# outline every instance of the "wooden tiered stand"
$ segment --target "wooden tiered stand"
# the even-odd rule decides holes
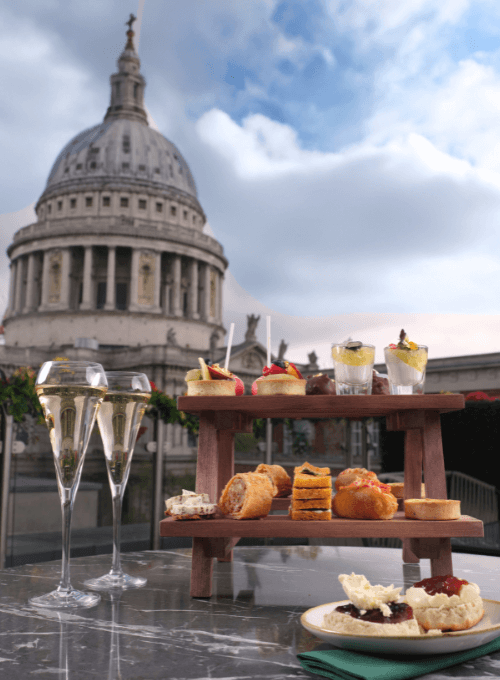
[[[225,485],[234,474],[234,432],[252,432],[252,418],[346,418],[359,419],[365,417],[386,416],[388,429],[405,431],[404,463],[405,477],[404,498],[420,497],[423,470],[427,498],[445,499],[447,495],[440,423],[440,413],[464,408],[464,396],[456,395],[366,396],[292,396],[178,397],[178,409],[200,416],[199,445],[195,491],[208,493],[212,502],[217,502]],[[397,512],[393,519],[376,521],[334,518],[330,521],[293,521],[287,516],[274,515],[256,520],[237,520],[224,518],[178,521],[167,518],[160,522],[160,536],[193,536],[191,587],[191,597],[211,597],[213,557],[223,561],[231,560],[231,550],[241,537],[397,537],[403,539],[403,561],[416,563],[421,558],[430,558],[432,575],[452,573],[451,536],[484,536],[482,521],[463,515],[460,520],[424,521],[406,519],[403,512]],[[274,499],[273,509],[288,508],[289,499]]]

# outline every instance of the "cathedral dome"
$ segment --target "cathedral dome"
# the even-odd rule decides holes
[[[197,197],[196,187],[188,165],[174,144],[149,126],[144,101],[145,81],[140,71],[140,61],[133,42],[134,32],[129,27],[125,48],[119,56],[117,72],[111,75],[111,100],[102,122],[77,134],[61,151],[51,169],[46,186],[36,205],[37,222],[17,230],[8,252],[11,262],[11,285],[5,318],[6,345],[22,347],[42,346],[47,348],[73,346],[81,341],[106,349],[151,346],[174,352],[181,381],[185,365],[191,366],[210,348],[216,347],[224,332],[222,324],[222,282],[227,264],[221,244],[202,230],[207,219]],[[135,18],[132,14],[126,25],[131,26]]]
[[[80,185],[99,185],[120,184],[121,188],[138,189],[146,184],[152,188],[159,190],[168,190],[196,198],[196,187],[188,165],[176,146],[161,134],[142,122],[125,118],[112,117],[78,134],[62,149],[51,169],[44,193],[40,200],[51,194],[74,190]]]

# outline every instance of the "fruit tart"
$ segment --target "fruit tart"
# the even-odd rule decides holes
[[[255,381],[252,387],[252,394],[260,395],[273,395],[277,394],[284,395],[305,395],[306,381],[293,363],[283,360],[277,360],[272,363],[270,367],[264,366],[263,371],[263,375]]]
[[[188,371],[185,377],[187,385],[187,396],[239,396],[243,394],[244,390],[243,381],[228,370],[220,367],[219,364],[214,364],[208,359],[199,358],[200,368]]]

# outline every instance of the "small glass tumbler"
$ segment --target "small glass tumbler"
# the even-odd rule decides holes
[[[332,345],[332,356],[334,360],[336,391],[337,395],[369,395],[372,391],[373,368],[375,357],[375,346],[357,341],[351,341],[344,343]]]
[[[390,390],[391,394],[398,395],[424,394],[425,377],[428,354],[428,350],[427,346],[420,345],[415,349],[409,349],[389,347],[384,348],[385,359],[387,368]]]

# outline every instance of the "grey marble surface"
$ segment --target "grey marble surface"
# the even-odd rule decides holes
[[[109,680],[141,679],[202,680],[213,678],[236,680],[263,678],[282,680],[319,677],[303,671],[296,658],[298,652],[329,647],[300,627],[300,615],[308,608],[345,597],[337,579],[338,573],[353,572],[365,574],[372,583],[407,585],[430,575],[428,560],[423,560],[421,566],[401,564],[401,550],[378,548],[296,546],[235,548],[233,563],[214,563],[214,593],[211,599],[193,599],[189,597],[190,550],[131,553],[123,556],[124,569],[130,573],[145,575],[149,581],[144,588],[115,595],[103,592],[101,603],[93,609],[64,613],[34,609],[28,603],[29,597],[51,591],[59,582],[60,562],[51,562],[12,568],[0,572],[0,678],[8,680],[26,679]],[[454,554],[454,569],[457,576],[479,583],[484,597],[500,601],[500,558],[462,554]],[[427,679],[500,677],[500,653],[431,675],[421,676]],[[110,569],[110,555],[72,559],[71,570],[73,587],[80,587],[86,578],[99,576]]]

